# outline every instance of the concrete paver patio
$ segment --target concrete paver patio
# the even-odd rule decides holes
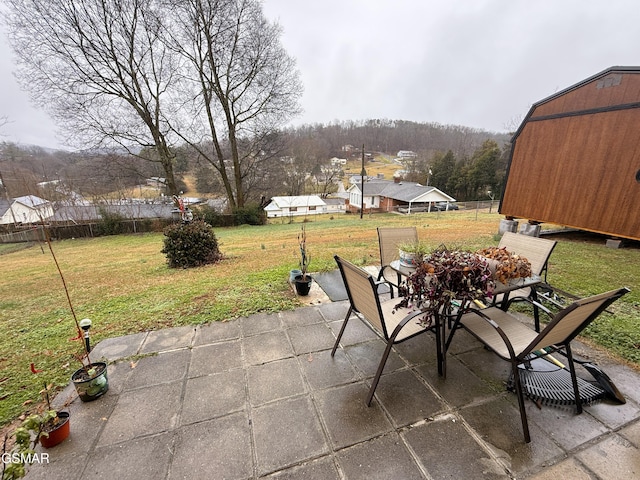
[[[94,348],[93,358],[108,358],[110,391],[102,398],[90,403],[71,401],[71,436],[62,444],[49,450],[50,462],[31,467],[27,479],[240,479],[261,478],[294,479],[369,479],[512,478],[625,479],[640,478],[640,374],[629,367],[602,359],[598,362],[628,399],[625,405],[602,402],[588,407],[577,417],[572,409],[538,406],[527,401],[532,443],[524,443],[515,395],[504,390],[509,367],[464,332],[458,333],[448,356],[447,379],[438,378],[435,362],[434,335],[420,335],[394,348],[370,408],[365,406],[366,393],[385,345],[361,321],[351,321],[334,358],[329,353],[349,305],[345,301],[314,305],[275,314],[258,314],[228,322],[192,327],[178,327],[105,340]],[[56,398],[58,405],[75,396],[71,386]],[[574,350],[585,357],[594,353],[578,344]]]

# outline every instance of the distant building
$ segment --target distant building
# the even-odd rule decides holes
[[[150,187],[159,188],[163,188],[167,186],[166,178],[162,177],[151,177],[146,179],[146,185]]]
[[[340,199],[330,200],[325,201],[317,195],[307,195],[303,196],[281,196],[273,197],[270,203],[264,208],[268,218],[273,218],[287,216],[296,216],[320,214],[345,211],[344,200]],[[343,206],[342,209],[338,206],[341,202]]]
[[[347,161],[347,159],[337,158],[338,157],[334,157],[330,159],[330,162],[332,166],[341,165],[346,165]]]
[[[10,202],[2,201],[0,213],[0,224],[30,224],[39,223],[53,216],[54,212],[52,204],[49,201],[33,195],[28,195],[15,198]]]
[[[326,213],[330,214],[335,213],[346,213],[346,198],[339,196],[335,197],[329,197],[324,199],[326,206]]]
[[[360,183],[356,183],[348,188],[349,198],[349,204],[347,208],[351,211],[360,211],[362,201],[365,209],[374,212],[392,212],[403,211],[407,213],[433,210],[438,202],[455,202],[454,198],[432,186],[424,186],[418,183],[399,181],[373,180],[364,183],[364,199]]]
[[[397,156],[398,158],[403,159],[417,158],[418,155],[415,152],[406,150],[402,150],[398,151]]]

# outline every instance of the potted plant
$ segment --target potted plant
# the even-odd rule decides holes
[[[83,346],[83,353],[78,357],[83,366],[74,372],[71,379],[81,400],[86,401],[94,400],[102,396],[108,389],[107,366],[106,362],[97,362],[93,363],[90,358],[89,330],[91,323],[90,319],[85,319],[78,321],[71,299],[64,276],[54,253],[49,235],[45,228],[46,238],[46,242],[52,256],[62,283],[75,325],[77,336],[72,340],[78,340],[82,342]]]
[[[24,476],[29,465],[35,462],[48,461],[48,454],[36,452],[36,448],[38,444],[47,449],[56,446],[67,438],[70,432],[70,421],[69,412],[62,410],[56,410],[51,407],[49,392],[53,386],[44,382],[44,388],[40,392],[47,406],[40,405],[34,413],[29,414],[13,432],[10,436],[5,436],[3,444],[2,457],[2,480],[11,480],[20,478]],[[36,374],[42,372],[31,363],[31,373]],[[13,442],[11,449],[7,451],[8,443],[12,438]]]
[[[300,264],[300,274],[294,277],[294,283],[297,295],[304,296],[308,295],[311,287],[312,277],[307,273],[311,258],[308,252],[306,244],[306,231],[304,223],[301,228],[301,231],[298,235],[298,240],[300,255],[299,266]]]
[[[34,413],[25,418],[12,434],[14,442],[11,450],[7,452],[7,443],[9,438],[5,437],[2,455],[2,465],[3,469],[1,479],[6,480],[12,480],[24,477],[28,466],[35,462],[48,461],[49,453],[36,452],[36,448],[39,443],[45,448],[50,448],[60,443],[69,436],[69,413],[64,411],[56,411],[51,409],[40,413]]]
[[[419,240],[415,241],[405,242],[398,245],[399,253],[399,258],[401,265],[408,267],[416,267],[429,252],[430,250],[427,244]]]

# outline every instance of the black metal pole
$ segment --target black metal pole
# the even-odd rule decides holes
[[[361,166],[362,166],[361,171],[361,200],[360,219],[364,218],[363,217],[364,203],[364,178],[366,174],[366,172],[364,166],[365,157],[364,148],[364,144],[362,145]]]

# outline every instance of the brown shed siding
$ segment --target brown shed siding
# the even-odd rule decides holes
[[[540,103],[533,107],[514,138],[507,179],[500,209],[501,213],[508,216],[558,224],[627,238],[640,239],[640,183],[635,179],[640,167],[640,70],[633,72],[610,72]]]

